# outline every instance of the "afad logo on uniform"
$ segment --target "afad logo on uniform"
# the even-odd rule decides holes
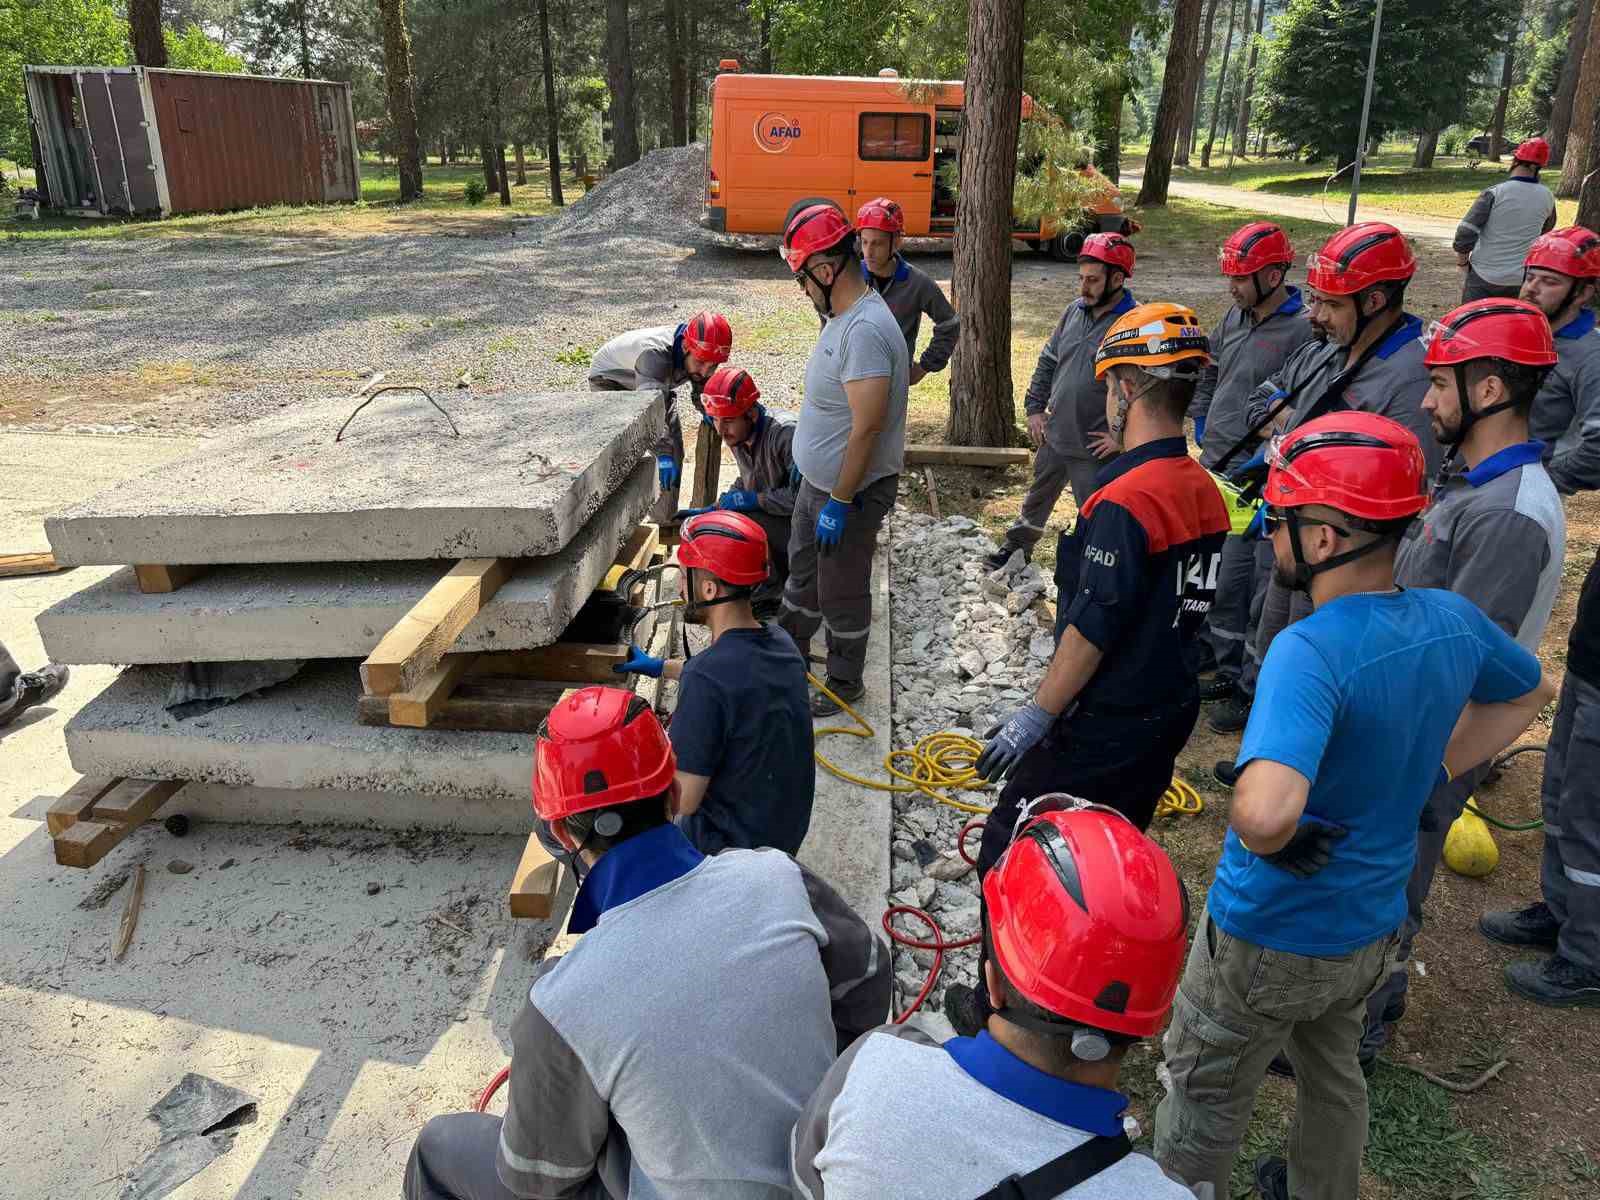
[[[802,131],[799,123],[781,112],[772,111],[761,114],[755,122],[754,132],[757,143],[762,149],[770,153],[782,153],[796,140],[800,138]]]

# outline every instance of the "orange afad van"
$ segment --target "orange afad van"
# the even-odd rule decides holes
[[[942,183],[940,168],[960,155],[964,83],[902,80],[890,69],[875,77],[816,77],[740,73],[736,60],[724,60],[710,87],[711,124],[703,225],[718,232],[780,235],[790,214],[811,203],[830,200],[852,217],[863,202],[881,195],[894,199],[903,207],[908,237],[950,237],[955,232],[956,198]],[[1060,257],[1075,257],[1085,230],[1133,231],[1121,212],[1121,195],[1108,183],[1079,228],[1058,230],[1048,223],[1019,224],[1016,237]],[[1024,95],[1023,119],[1048,119],[1048,114]]]

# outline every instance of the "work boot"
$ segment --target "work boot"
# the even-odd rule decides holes
[[[1216,702],[1228,699],[1235,694],[1236,682],[1232,677],[1224,676],[1214,676],[1200,685],[1199,696],[1202,702]]]
[[[1491,940],[1510,946],[1555,950],[1560,926],[1546,903],[1539,901],[1518,910],[1488,912],[1481,916],[1478,925],[1480,932]]]
[[[859,681],[851,683],[838,680],[830,675],[826,680],[827,689],[844,702],[852,704],[864,697],[865,689],[864,683]],[[813,696],[811,702],[811,711],[814,718],[827,717],[840,713],[843,709],[831,698],[819,690]]]
[[[1255,1177],[1257,1189],[1264,1200],[1289,1200],[1288,1175],[1287,1161],[1283,1158],[1275,1156],[1260,1156],[1255,1163]]]
[[[1026,564],[1031,558],[1031,548],[1015,544],[1009,541],[1004,541],[998,550],[984,558],[985,567],[992,571],[1001,569],[1006,566],[1015,554],[1021,553],[1021,564]]]
[[[973,1037],[985,1026],[985,1021],[975,988],[964,984],[952,984],[946,988],[942,1012],[960,1037]]]
[[[1233,760],[1218,760],[1212,768],[1212,774],[1217,781],[1228,787],[1236,786],[1240,773]]]
[[[10,696],[0,700],[0,726],[9,723],[28,709],[46,703],[60,693],[70,678],[69,667],[51,664],[36,671],[20,673],[16,678]]]
[[[1244,729],[1247,723],[1251,706],[1249,702],[1235,692],[1212,709],[1207,721],[1209,728],[1218,733],[1234,733]]]
[[[1527,960],[1508,964],[1504,973],[1507,986],[1514,993],[1539,1004],[1557,1007],[1600,1007],[1600,973],[1583,968],[1557,953],[1543,960]]]

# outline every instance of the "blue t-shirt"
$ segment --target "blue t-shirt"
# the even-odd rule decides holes
[[[1496,703],[1524,695],[1539,683],[1540,663],[1464,597],[1434,588],[1340,597],[1279,633],[1268,650],[1237,763],[1241,768],[1258,757],[1287,765],[1312,781],[1305,813],[1345,827],[1350,832],[1332,846],[1330,864],[1303,880],[1245,850],[1230,828],[1208,900],[1210,917],[1227,933],[1261,947],[1310,956],[1339,956],[1388,936],[1399,928],[1407,912],[1404,888],[1414,861],[1419,815],[1439,776],[1444,749],[1466,702]]]
[[[813,726],[804,660],[789,635],[774,625],[725,631],[708,649],[688,660],[682,668],[678,704],[668,729],[680,770],[711,779],[699,809],[679,822],[692,843],[705,854],[727,848],[774,847],[790,854],[797,853],[808,829],[814,794]]]

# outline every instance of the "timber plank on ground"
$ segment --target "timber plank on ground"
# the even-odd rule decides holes
[[[1029,465],[1031,454],[1027,449],[1006,447],[974,447],[932,444],[905,446],[905,463],[909,466],[965,466],[995,468]]]
[[[52,573],[64,569],[51,552],[38,552],[0,555],[0,577],[18,577]]]

